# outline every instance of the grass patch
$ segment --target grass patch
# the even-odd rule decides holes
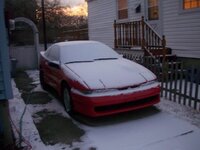
[[[48,111],[47,109],[43,109],[43,110],[36,113],[35,114],[34,116],[38,116],[43,118],[47,116],[48,115],[53,115],[58,114],[54,111]]]
[[[46,104],[52,100],[52,96],[51,98],[48,93],[44,92],[33,92],[29,93],[22,93],[22,98],[23,98],[25,103],[28,104]]]
[[[81,142],[81,135],[82,137],[85,133],[84,130],[80,129],[78,126],[73,123],[71,119],[64,117],[60,114],[58,114],[54,112],[48,112],[47,110],[43,110],[43,111],[36,113],[38,115],[42,117],[42,120],[38,123],[36,123],[36,126],[40,134],[42,141],[47,145],[53,145],[57,143],[61,143],[65,144],[72,145],[73,142]]]
[[[179,57],[178,60],[182,61],[184,65],[185,68],[189,68],[193,66],[196,68],[199,68],[200,63],[200,59],[196,58],[183,58]]]
[[[17,88],[22,92],[29,92],[35,88],[37,86],[35,85],[30,84],[34,81],[23,71],[18,71],[16,74],[15,78],[14,78]]]
[[[17,87],[19,89],[22,94],[23,95],[21,95],[23,99],[26,104],[46,104],[52,100],[52,98],[47,94],[49,93],[41,92],[30,92],[37,86],[30,83],[34,82],[33,81],[27,74],[26,72],[22,71],[18,71],[14,79]]]

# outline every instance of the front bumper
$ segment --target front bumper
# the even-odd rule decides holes
[[[148,89],[131,93],[117,95],[103,96],[88,96],[76,93],[77,92],[72,92],[71,95],[72,100],[75,113],[76,112],[78,112],[87,116],[94,117],[102,116],[120,113],[143,108],[151,106],[159,102],[160,100],[160,86],[159,86]]]

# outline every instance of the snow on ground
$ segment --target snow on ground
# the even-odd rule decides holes
[[[87,135],[94,143],[94,145],[99,148],[97,149],[104,150],[144,150],[149,149],[149,146],[155,146],[158,144],[180,137],[185,134],[192,134],[192,132],[196,132],[197,128],[193,126],[182,120],[175,118],[170,115],[162,112],[151,116],[136,120],[131,120],[127,122],[108,126],[91,128],[90,126],[87,131]],[[200,144],[197,142],[193,145],[197,148],[190,148],[193,150],[199,149]],[[191,143],[185,142],[187,143],[181,143],[187,146]],[[169,150],[166,146],[166,148],[163,147],[162,150]],[[186,150],[185,148],[180,150]],[[200,137],[200,134],[199,136],[196,137]]]
[[[199,150],[200,145],[199,141],[200,137],[200,113],[192,109],[175,103],[167,100],[162,99],[161,103],[155,106],[161,111],[158,111],[149,115],[115,123],[110,120],[110,124],[95,126],[94,127],[85,125],[75,121],[74,122],[81,128],[86,131],[86,135],[81,138],[83,142],[79,143],[73,143],[73,146],[81,147],[80,150],[89,150],[89,147],[95,147],[99,150]],[[51,102],[46,105],[28,105],[25,115],[23,119],[23,135],[29,142],[32,146],[34,150],[57,150],[62,149],[63,146],[67,147],[68,150],[73,150],[75,147],[70,147],[63,144],[57,144],[52,146],[48,146],[44,145],[40,138],[40,137],[31,117],[31,113],[32,114],[39,111],[44,108],[58,112],[67,117],[69,117],[64,111],[63,107],[55,98]],[[9,101],[10,107],[10,111],[11,117],[15,125],[19,128],[19,119],[24,109],[25,105],[22,99],[18,90],[13,81],[14,99]],[[37,92],[42,90],[39,84],[38,71],[28,71],[29,76],[33,78],[35,84],[39,85],[35,89]]]
[[[188,106],[184,106],[174,102],[168,100],[164,98],[163,97],[161,103],[157,104],[156,106],[163,111],[164,111],[173,115],[174,116],[187,121],[192,124],[200,128],[200,112],[196,110],[195,110]]]

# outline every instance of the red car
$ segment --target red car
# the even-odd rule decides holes
[[[85,115],[93,117],[108,115],[134,110],[154,105],[160,101],[160,87],[155,75],[150,71],[144,67],[132,61],[125,59],[109,47],[99,42],[93,41],[73,41],[71,42],[63,42],[54,44],[50,47],[45,52],[41,52],[40,67],[40,79],[42,87],[46,88],[47,85],[53,87],[63,99],[65,108],[67,112],[78,112]]]

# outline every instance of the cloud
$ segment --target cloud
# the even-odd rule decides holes
[[[85,0],[60,0],[63,5],[69,5],[73,7],[74,6],[81,4],[85,2]]]

